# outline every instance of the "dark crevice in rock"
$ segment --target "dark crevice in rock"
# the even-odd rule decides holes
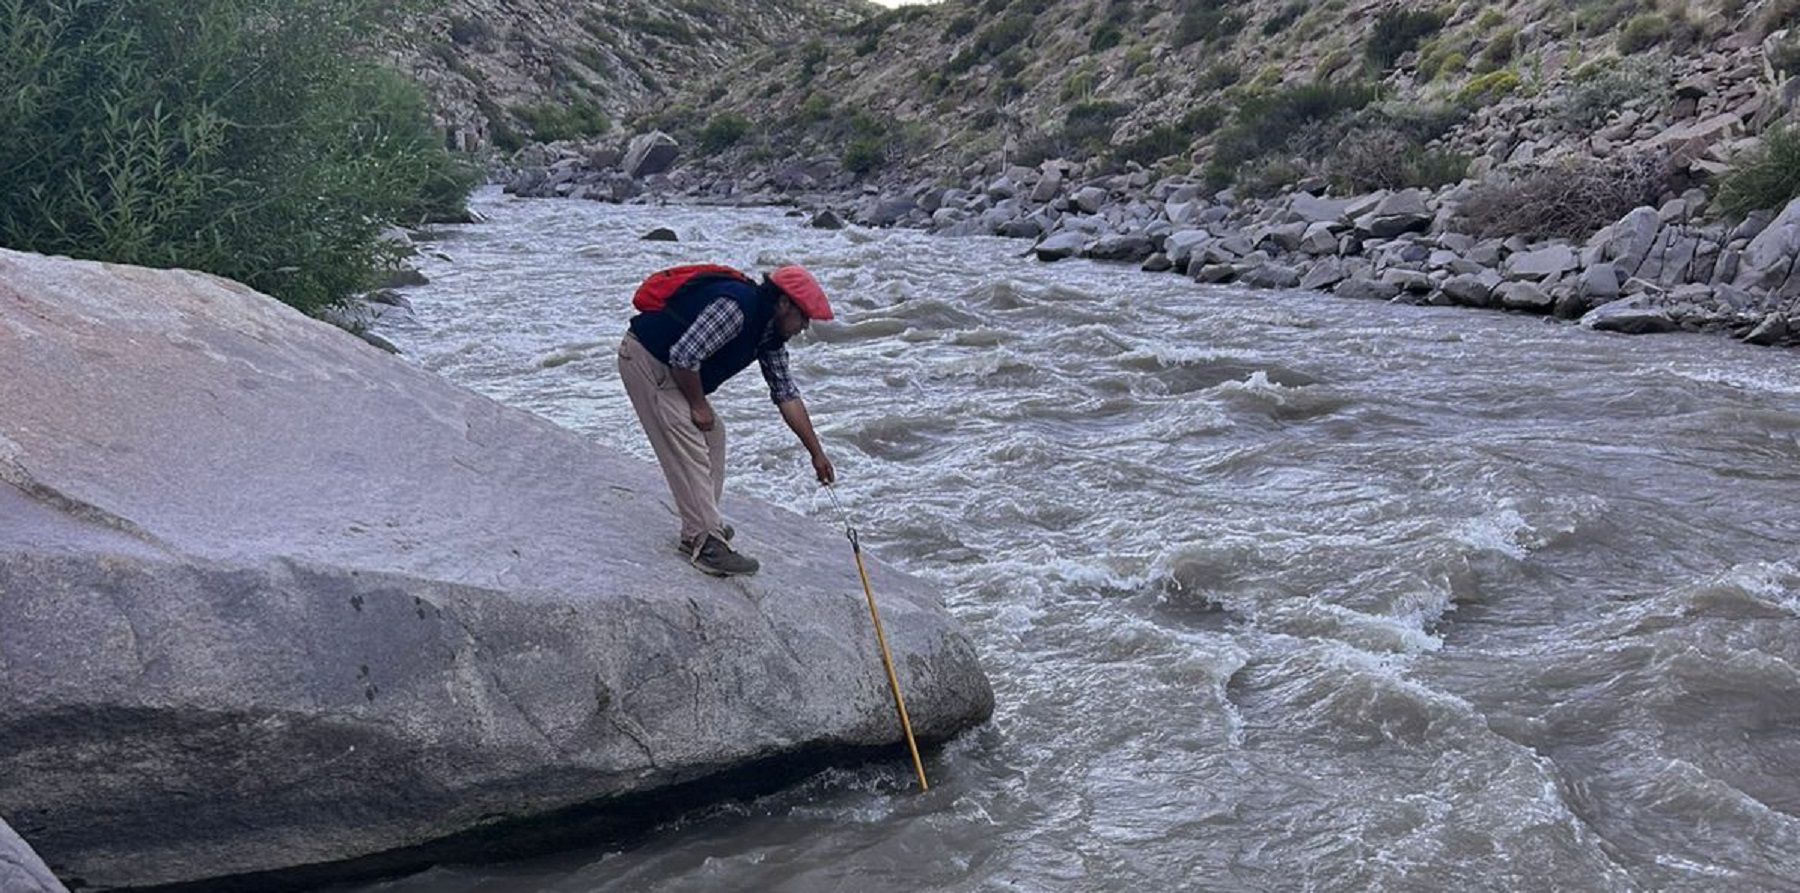
[[[892,746],[817,748],[765,758],[664,788],[607,799],[527,819],[502,818],[477,829],[449,836],[423,845],[340,862],[178,884],[130,889],[151,893],[295,893],[331,884],[369,881],[412,873],[443,864],[487,864],[519,860],[575,849],[594,851],[638,848],[654,838],[660,827],[685,813],[734,801],[747,801],[776,792],[826,770],[894,759],[897,752]],[[921,747],[943,743],[920,740]]]

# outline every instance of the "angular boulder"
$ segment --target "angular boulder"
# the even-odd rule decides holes
[[[44,864],[37,855],[4,821],[0,821],[0,891],[7,893],[67,893],[66,889]]]
[[[905,766],[905,752],[855,565],[841,533],[761,501],[726,497],[740,545],[764,561],[761,575],[720,581],[682,563],[660,473],[536,416],[464,390],[237,284],[200,274],[78,262],[0,250],[0,806],[49,864],[95,888],[171,884],[261,873],[257,890],[296,870],[309,882],[480,857],[485,851],[640,830],[666,806],[777,786],[825,764],[874,757]],[[970,641],[926,584],[872,561],[869,570],[915,732],[930,743],[985,721],[993,698]]]
[[[680,155],[680,146],[674,138],[660,131],[653,131],[633,138],[627,147],[622,164],[623,171],[632,178],[643,178],[666,172],[671,168]]]

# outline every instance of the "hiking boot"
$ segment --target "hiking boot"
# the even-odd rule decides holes
[[[757,561],[733,551],[723,539],[717,536],[708,535],[698,547],[689,551],[689,562],[705,573],[723,577],[755,574],[761,566]]]
[[[698,540],[690,538],[683,537],[678,540],[678,550],[685,556],[690,556],[694,551]],[[734,528],[728,523],[722,526],[719,536],[727,542],[731,542],[735,534]]]

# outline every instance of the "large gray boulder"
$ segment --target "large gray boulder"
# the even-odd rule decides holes
[[[176,883],[306,866],[314,883],[356,858],[356,870],[405,868],[593,823],[629,831],[656,817],[650,806],[779,785],[831,761],[906,758],[858,576],[843,534],[769,504],[727,497],[741,546],[764,561],[761,575],[722,581],[701,575],[679,560],[660,473],[541,419],[457,387],[237,284],[199,274],[76,262],[0,250],[0,807],[51,865],[95,888]],[[993,698],[970,641],[925,584],[871,560],[869,570],[916,733],[937,743],[988,718]]]
[[[632,178],[643,178],[666,172],[673,166],[680,154],[679,144],[670,136],[660,131],[653,131],[633,138],[627,147],[622,164],[623,171]]]
[[[67,893],[66,889],[43,863],[34,851],[4,821],[0,821],[0,891],[7,893]]]

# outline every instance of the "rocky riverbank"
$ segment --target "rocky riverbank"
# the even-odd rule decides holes
[[[604,144],[535,146],[519,156],[506,188],[517,195],[637,202],[681,201],[793,205],[814,214],[819,225],[911,226],[946,235],[998,235],[1030,240],[1044,261],[1073,257],[1132,264],[1202,280],[1264,288],[1307,288],[1349,297],[1544,314],[1622,332],[1706,331],[1774,347],[1800,344],[1800,207],[1793,205],[1724,220],[1712,208],[1719,178],[1793,112],[1800,89],[1785,60],[1793,36],[1784,29],[1759,38],[1743,30],[1692,56],[1648,56],[1584,66],[1573,45],[1537,34],[1538,82],[1519,90],[1519,78],[1489,77],[1483,92],[1466,89],[1448,106],[1430,106],[1418,59],[1403,60],[1387,84],[1417,112],[1432,109],[1465,117],[1425,148],[1470,159],[1466,179],[1445,187],[1385,189],[1329,196],[1325,177],[1304,174],[1267,199],[1211,188],[1200,166],[1184,174],[1157,173],[1132,164],[1117,172],[1062,158],[1024,166],[995,158],[957,168],[853,174],[829,156],[755,162],[732,155],[693,157],[667,135],[655,132]],[[1493,202],[1494,186],[1534,178],[1553,186],[1535,197],[1544,215],[1560,215],[1594,197],[1574,194],[1581,187],[1612,189],[1610,217],[1579,220],[1579,235],[1520,235],[1516,220],[1533,217],[1530,204],[1510,209],[1515,227],[1477,226],[1470,209]]]
[[[1640,206],[1586,240],[1483,237],[1456,231],[1459,208],[1476,187],[1470,181],[1442,191],[1407,189],[1331,199],[1301,189],[1271,200],[1240,199],[1229,191],[1212,192],[1191,176],[1154,179],[1143,171],[1080,179],[1079,166],[1059,161],[1001,170],[974,188],[933,187],[903,192],[835,193],[818,190],[819,180],[798,169],[763,179],[755,189],[727,188],[635,164],[659,151],[671,163],[677,155],[667,137],[652,135],[631,154],[570,155],[508,178],[507,190],[518,195],[637,202],[691,201],[730,204],[792,204],[812,214],[817,225],[913,226],[948,236],[995,235],[1031,240],[1035,254],[1045,262],[1074,257],[1139,265],[1143,270],[1171,272],[1209,283],[1318,290],[1346,297],[1545,314],[1605,330],[1637,334],[1678,331],[1710,332],[1769,346],[1800,345],[1800,272],[1793,263],[1800,246],[1800,203],[1732,222],[1700,219],[1706,200],[1699,191],[1672,197],[1659,207]]]

